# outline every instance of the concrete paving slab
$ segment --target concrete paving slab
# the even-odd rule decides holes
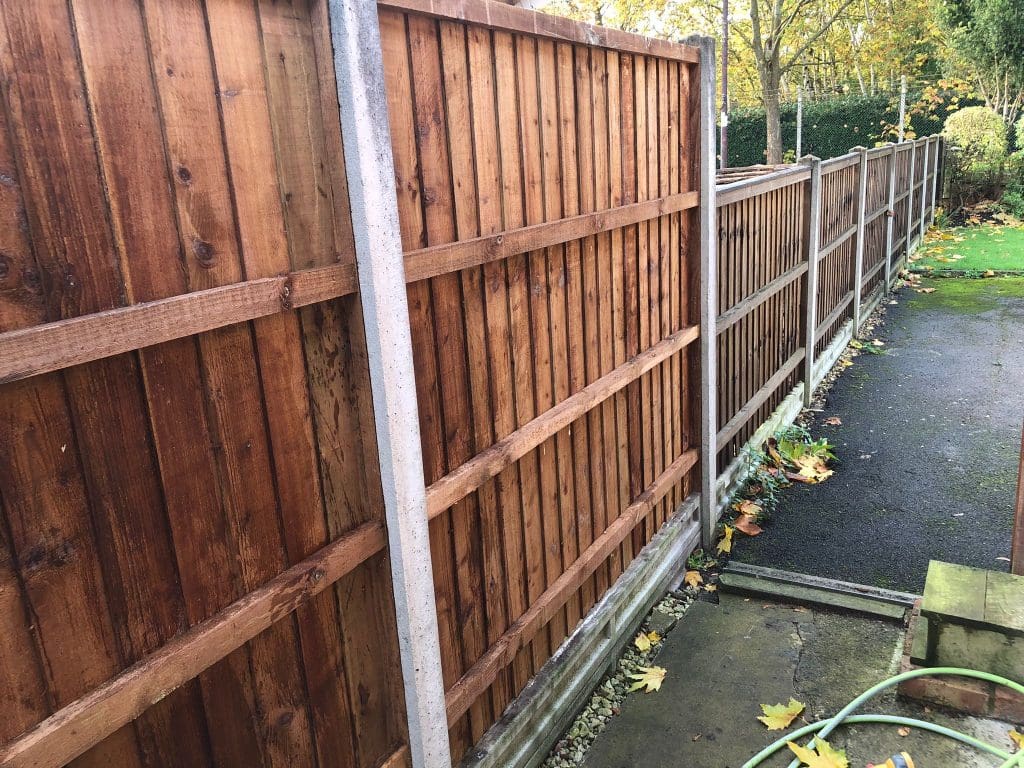
[[[669,671],[659,693],[632,693],[585,758],[584,768],[652,768],[671,765],[680,768],[737,768],[775,738],[757,719],[761,703],[774,704],[794,697],[808,705],[804,716],[810,721],[830,715],[873,684],[896,673],[904,640],[902,628],[890,622],[723,595],[720,605],[696,602],[667,638],[655,663]],[[894,726],[863,725],[843,728],[830,743],[847,750],[852,766],[863,767],[870,761],[879,762],[899,751],[909,751],[920,768],[950,768],[998,765],[996,761],[940,737],[916,732],[901,738]],[[900,700],[890,690],[866,711],[927,719],[953,727],[1009,749],[1006,724],[934,711]],[[770,767],[787,765],[788,756],[764,764]]]

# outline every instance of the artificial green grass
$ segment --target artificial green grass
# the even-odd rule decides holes
[[[932,231],[926,238],[925,246],[914,255],[911,265],[912,269],[939,272],[945,271],[986,273],[989,269],[998,272],[1024,272],[1024,226],[986,224],[981,225]]]

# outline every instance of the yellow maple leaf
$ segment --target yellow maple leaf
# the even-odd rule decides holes
[[[1024,751],[1024,735],[1012,728],[1008,733],[1010,739],[1016,746],[1016,751]]]
[[[703,582],[703,578],[699,572],[695,570],[687,570],[684,576],[684,584],[691,587],[696,588],[700,586]]]
[[[833,474],[832,470],[828,469],[826,465],[822,459],[811,454],[806,454],[795,459],[795,463],[799,468],[799,474],[814,483],[822,482]]]
[[[761,505],[755,501],[748,499],[744,499],[734,504],[733,507],[740,515],[745,515],[757,517],[761,514],[763,510]]]
[[[655,645],[660,642],[661,636],[656,632],[653,631],[648,633],[640,632],[633,641],[636,648],[642,652],[647,652]]]
[[[849,763],[844,750],[836,750],[827,742],[821,739],[814,739],[814,750],[803,747],[792,742],[787,742],[787,746],[791,749],[806,768],[849,768]]]
[[[716,592],[718,588],[717,585],[713,584],[709,584],[704,587],[704,589],[708,592]]]
[[[724,535],[717,545],[717,552],[720,554],[727,554],[731,552],[732,542],[734,530],[733,526],[726,525],[724,528]]]
[[[804,709],[805,705],[792,697],[788,704],[760,705],[764,714],[756,718],[767,726],[768,730],[785,730]]]
[[[654,666],[652,667],[638,667],[638,671],[629,675],[630,678],[636,681],[629,687],[628,691],[634,691],[643,689],[645,693],[649,693],[659,690],[663,681],[668,671],[662,667]]]

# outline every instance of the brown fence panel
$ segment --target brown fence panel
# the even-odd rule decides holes
[[[381,20],[403,243],[406,250],[423,449],[430,497],[431,539],[453,752],[457,758],[480,737],[693,487],[692,462],[676,473],[697,439],[690,415],[697,374],[677,336],[696,325],[697,86],[696,49],[664,44],[661,56],[576,43],[572,23],[541,35],[516,25],[520,12],[476,22],[455,18],[455,6],[404,1],[382,8]],[[550,430],[550,418],[634,357],[668,343],[676,346],[637,380]],[[676,472],[631,534],[592,564],[562,600],[552,600],[561,578],[593,560],[614,521],[668,472]],[[466,480],[495,444],[530,431],[538,435],[525,453]],[[451,255],[468,253],[481,237],[489,243],[462,262]],[[521,648],[505,662],[493,654],[496,647]],[[525,616],[536,625],[525,630],[515,623]],[[531,620],[543,608],[551,620]]]
[[[360,316],[355,295],[298,310],[280,311],[287,294],[266,317],[122,353],[0,387],[0,655],[8,696],[0,720],[1,745],[362,523],[381,520]],[[319,266],[353,264],[326,4],[149,2],[76,2],[5,3],[0,11],[5,109],[0,114],[0,248],[5,268],[0,288],[0,331],[6,332]],[[377,765],[402,744],[404,727],[389,575],[379,538],[367,563],[350,562],[347,576],[82,755],[82,765]]]
[[[858,157],[848,155],[822,164],[820,244],[816,333],[816,356],[820,356],[847,320],[853,317],[854,260],[856,247],[856,236],[858,181]]]
[[[800,380],[800,353],[802,349],[802,291],[806,273],[805,204],[807,173],[760,194],[751,189],[751,195],[736,202],[727,202],[719,207],[718,271],[719,287],[718,391],[719,465],[723,470],[736,456],[756,430]]]

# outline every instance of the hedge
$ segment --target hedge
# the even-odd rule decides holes
[[[854,146],[872,147],[879,141],[884,126],[897,123],[898,117],[898,105],[894,105],[889,94],[873,96],[848,96],[804,104],[803,127],[803,155],[812,154],[825,159],[845,154]],[[765,113],[763,108],[746,108],[730,112],[728,137],[729,165],[735,167],[765,163],[766,151]],[[783,150],[791,155],[795,151],[796,131],[796,104],[785,104],[781,110]],[[941,132],[946,109],[940,108],[937,116],[915,115],[911,116],[911,127],[918,137]],[[908,103],[914,103],[916,96],[908,96]]]

